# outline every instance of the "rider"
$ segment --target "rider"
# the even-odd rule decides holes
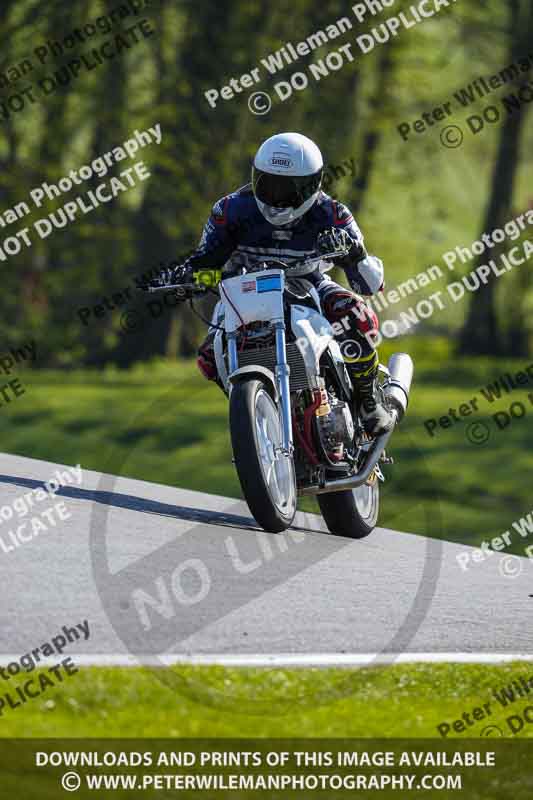
[[[285,133],[272,136],[261,145],[253,162],[251,183],[224,197],[215,203],[196,252],[167,279],[177,282],[191,282],[196,271],[208,268],[223,268],[225,278],[270,258],[278,258],[289,264],[349,246],[349,254],[333,261],[343,269],[354,292],[336,284],[314,264],[306,268],[298,267],[285,271],[288,278],[304,277],[314,285],[320,297],[323,312],[330,323],[342,321],[343,334],[337,337],[354,385],[359,412],[366,432],[373,437],[389,430],[393,427],[393,416],[382,403],[377,390],[378,355],[373,341],[379,325],[374,311],[357,295],[372,295],[383,287],[383,264],[379,258],[367,254],[362,234],[349,209],[321,191],[323,160],[319,149],[309,138],[297,133]],[[198,366],[206,378],[216,380],[217,372],[213,348],[214,330],[210,332],[199,350]]]

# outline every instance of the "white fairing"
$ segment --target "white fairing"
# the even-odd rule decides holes
[[[291,305],[291,327],[304,361],[309,375],[318,375],[320,371],[319,362],[322,355],[329,345],[336,345],[333,328],[323,316],[313,309],[298,305]]]
[[[226,332],[231,333],[235,331],[243,324],[258,321],[271,321],[276,319],[283,320],[283,293],[285,282],[284,270],[274,269],[242,275],[224,280],[220,285],[220,294],[224,306],[225,328]]]
[[[219,377],[226,389],[228,388],[228,376],[223,351],[223,335],[221,330],[218,330],[215,335],[214,344],[214,348],[215,360]]]
[[[369,255],[365,258],[357,263],[357,269],[358,272],[364,280],[371,294],[377,293],[382,286],[384,281],[384,269],[383,262],[376,256]],[[368,292],[362,292],[365,294]]]
[[[284,319],[283,292],[285,277],[282,270],[273,269],[256,273],[242,275],[224,280],[220,285],[221,301],[217,304],[213,316],[213,324],[224,327],[226,333],[232,333],[242,325],[257,321],[270,322]],[[309,307],[296,304],[291,306],[291,328],[304,361],[311,385],[318,387],[317,378],[320,373],[320,359],[328,347],[333,357],[344,369],[344,361],[332,327],[322,314]],[[219,376],[227,390],[228,376],[223,354],[223,338],[221,330],[217,330],[214,343],[215,357]],[[309,292],[320,306],[318,294],[313,286],[309,283]]]

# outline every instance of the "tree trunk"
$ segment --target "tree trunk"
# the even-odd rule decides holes
[[[524,344],[524,334],[515,329],[507,341],[497,316],[495,298],[498,278],[491,272],[487,280],[472,297],[468,314],[459,338],[459,352],[464,355],[522,355],[512,349],[520,343],[520,351]],[[497,156],[492,177],[491,194],[484,221],[483,231],[489,233],[496,228],[502,227],[512,214],[512,202],[514,185],[519,159],[519,143],[528,110],[524,108],[507,116],[502,126]],[[510,4],[511,22],[510,29],[511,43],[506,63],[514,63],[526,52],[533,28],[533,11],[529,0],[513,0]],[[474,262],[477,268],[487,259],[484,253]],[[497,247],[491,251],[491,258],[496,258],[503,248]]]
[[[356,200],[352,204],[352,211],[356,214],[360,211],[367,191],[369,187],[381,137],[380,126],[380,114],[391,79],[394,67],[394,54],[395,40],[392,40],[386,48],[382,48],[378,64],[378,72],[375,89],[370,102],[372,112],[369,126],[363,138],[363,152],[357,175],[356,184],[357,191]]]

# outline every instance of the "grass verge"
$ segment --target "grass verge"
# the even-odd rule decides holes
[[[533,681],[533,665],[518,662],[508,665],[490,666],[484,665],[422,664],[356,669],[229,669],[218,667],[175,667],[158,671],[136,668],[82,668],[59,686],[47,689],[40,697],[14,709],[4,707],[0,723],[0,736],[5,737],[244,737],[441,737],[437,726],[447,723],[451,726],[446,738],[487,736],[487,726],[497,726],[505,737],[514,735],[507,718],[514,714],[516,729],[523,720],[518,736],[531,736],[532,725],[524,721],[524,709],[532,703],[527,694],[510,701],[504,707],[496,697],[515,680]],[[474,708],[484,709],[483,718],[474,719]],[[463,729],[453,730],[453,721],[463,719]]]

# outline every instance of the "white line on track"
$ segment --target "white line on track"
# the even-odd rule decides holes
[[[394,654],[293,654],[267,655],[263,654],[239,655],[174,655],[158,656],[148,655],[135,657],[126,655],[82,655],[70,654],[66,651],[55,659],[49,658],[40,660],[37,667],[53,666],[64,658],[71,657],[78,667],[134,667],[138,666],[155,667],[180,665],[199,666],[297,668],[313,668],[358,667],[403,664],[426,663],[445,663],[500,664],[518,661],[533,662],[533,654],[465,653],[416,653]],[[5,667],[10,663],[19,661],[21,655],[0,655],[0,666]]]

